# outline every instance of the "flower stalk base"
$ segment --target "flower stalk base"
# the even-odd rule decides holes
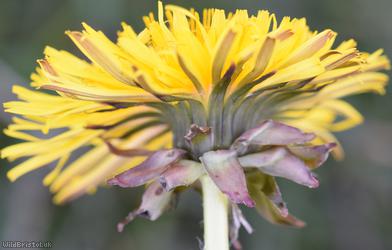
[[[203,195],[203,202],[204,224],[204,250],[229,250],[229,238],[228,215],[228,199],[217,187],[208,175],[204,175],[201,179]]]

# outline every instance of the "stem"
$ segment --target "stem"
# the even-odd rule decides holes
[[[204,250],[229,250],[229,241],[228,237],[229,233],[228,226],[228,199],[216,186],[208,175],[206,175],[201,178],[202,190],[203,190],[204,216]]]

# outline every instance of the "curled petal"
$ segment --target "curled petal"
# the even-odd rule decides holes
[[[298,157],[305,161],[306,165],[311,168],[316,168],[322,165],[328,158],[329,154],[332,150],[338,144],[334,143],[330,143],[321,145],[313,146],[296,146],[288,147],[291,152],[292,153]]]
[[[149,185],[143,195],[141,204],[139,208],[129,213],[127,217],[121,222],[117,226],[117,231],[122,232],[125,226],[132,221],[135,217],[140,216],[144,217],[152,221],[156,220],[161,214],[174,206],[175,202],[174,195],[172,191],[167,192],[163,188],[158,182],[154,182],[150,185]]]
[[[299,144],[303,144],[310,141],[314,139],[314,134],[310,133],[304,133],[300,130],[294,127],[290,126],[271,120],[267,120],[257,127],[249,130],[244,133],[233,143],[232,148],[237,151],[241,155],[247,152],[249,146],[252,145],[264,146],[267,145],[280,145]]]
[[[316,177],[310,170],[302,160],[292,154],[285,148],[281,147],[278,147],[273,149],[267,150],[260,153],[250,154],[239,158],[240,164],[245,167],[256,167],[262,172],[273,176],[282,177],[293,181],[299,184],[306,186],[310,188],[316,188],[320,185]]]
[[[232,204],[232,221],[230,229],[230,239],[231,243],[235,249],[242,249],[242,247],[239,241],[238,242],[239,231],[242,225],[249,234],[253,233],[253,229],[252,227],[243,215],[241,210],[240,209],[236,204]]]
[[[256,210],[267,220],[272,223],[277,224],[291,226],[301,228],[306,224],[302,221],[289,214],[286,207],[286,212],[282,212],[282,211],[271,198],[275,196],[278,191],[280,193],[276,188],[277,187],[275,181],[271,182],[272,177],[261,174],[262,175],[255,175],[250,178],[248,182],[248,186],[250,194],[255,203]]]
[[[276,182],[275,178],[269,175],[264,174],[258,171],[254,171],[252,172],[248,172],[247,174],[247,178],[248,184],[251,183],[257,186],[259,190],[262,190],[263,192],[270,201],[271,203],[275,208],[275,210],[279,212],[281,216],[286,217],[288,214],[288,210],[287,206],[282,197],[279,187]]]
[[[139,165],[128,170],[116,176],[108,181],[108,185],[117,185],[121,187],[134,187],[142,185],[151,180],[157,177],[169,167],[169,165],[176,162],[185,155],[185,151],[181,149],[171,149],[169,150],[162,150],[154,152],[152,155]]]
[[[268,197],[270,200],[275,206],[283,217],[287,217],[289,214],[287,206],[282,197],[282,195],[278,186],[275,180],[271,176],[270,180],[271,184],[271,189],[272,191],[269,195],[268,193]]]
[[[204,153],[200,159],[211,178],[222,192],[228,196],[232,202],[237,203],[242,203],[249,207],[253,207],[254,203],[250,197],[247,189],[245,175],[241,165],[239,163],[236,152],[233,150],[219,150],[215,151],[211,151]]]
[[[204,170],[201,164],[197,162],[188,160],[182,160],[173,164],[165,171],[160,175],[159,181],[164,188],[168,191],[180,186],[188,186],[194,183],[204,172]]]
[[[235,223],[238,224],[242,225],[249,234],[253,233],[253,229],[252,227],[243,215],[241,210],[240,209],[236,204],[232,204],[232,206],[233,220],[237,222]]]
[[[184,137],[186,140],[190,142],[191,141],[196,137],[201,134],[206,135],[207,135],[211,132],[211,128],[209,127],[202,127],[195,124],[192,124],[188,132]]]

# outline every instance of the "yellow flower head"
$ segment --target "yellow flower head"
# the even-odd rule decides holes
[[[362,122],[362,116],[349,104],[340,98],[369,91],[383,95],[388,76],[376,71],[389,69],[389,62],[381,49],[371,53],[359,52],[353,39],[334,45],[336,33],[329,29],[319,32],[310,30],[304,18],[298,19],[285,17],[280,21],[267,10],[250,16],[245,9],[230,13],[217,9],[206,9],[201,13],[176,6],[159,4],[157,19],[152,13],[143,19],[146,27],[138,34],[124,22],[116,43],[110,40],[102,33],[83,23],[84,31],[67,31],[66,33],[89,61],[81,59],[65,51],[47,47],[44,52],[45,58],[38,61],[39,66],[32,76],[32,90],[16,85],[12,90],[20,100],[4,103],[5,110],[15,115],[13,123],[4,131],[7,135],[25,141],[3,149],[0,156],[12,160],[26,159],[7,173],[12,182],[27,173],[52,163],[56,164],[43,181],[55,195],[55,203],[63,203],[95,190],[99,185],[107,183],[124,187],[131,187],[151,183],[140,207],[134,215],[148,212],[149,219],[155,219],[166,208],[171,196],[183,190],[180,186],[190,186],[205,174],[209,174],[215,183],[233,202],[254,206],[271,221],[298,226],[304,225],[288,214],[273,176],[282,177],[310,187],[318,187],[318,181],[310,170],[322,165],[331,149],[337,158],[342,158],[342,150],[332,133],[352,128]],[[158,200],[149,200],[150,192],[161,195]],[[83,155],[76,157],[75,150],[84,148]]]

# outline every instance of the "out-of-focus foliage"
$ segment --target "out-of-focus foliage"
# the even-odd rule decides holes
[[[301,230],[273,226],[263,220],[251,210],[244,211],[256,230],[250,237],[241,231],[241,238],[245,249],[311,249],[315,250],[328,249],[370,249],[375,250],[392,249],[392,201],[391,197],[392,185],[392,111],[391,84],[385,97],[367,95],[351,98],[350,102],[361,110],[367,121],[356,129],[338,135],[346,151],[346,159],[342,162],[330,161],[318,171],[322,186],[315,190],[310,190],[282,181],[282,190],[292,212],[307,221],[308,226]],[[115,225],[131,208],[136,207],[141,192],[129,190],[101,189],[96,195],[82,198],[71,204],[59,207],[52,205],[50,195],[40,181],[47,170],[31,173],[12,185],[4,177],[9,164],[1,160],[0,177],[0,240],[52,240],[55,249],[180,249],[198,249],[197,237],[202,237],[200,196],[191,192],[184,194],[176,211],[169,213],[154,223],[141,219],[136,220],[121,234],[117,233]],[[9,92],[11,83],[28,84],[29,75],[36,65],[34,60],[42,57],[43,46],[48,45],[78,53],[76,49],[64,35],[65,30],[79,30],[82,20],[113,37],[123,20],[140,30],[142,26],[141,16],[156,8],[156,0],[66,0],[62,1],[44,0],[0,0],[0,64],[1,102],[11,99]],[[325,1],[303,0],[244,0],[238,1],[216,0],[164,1],[194,8],[215,7],[230,10],[244,8],[253,13],[259,9],[269,9],[280,17],[287,15],[294,17],[306,16],[311,27],[317,29],[331,28],[339,33],[339,39],[357,38],[361,51],[372,51],[383,46],[387,55],[392,56],[392,31],[390,27],[392,4],[391,0],[348,0],[344,1],[332,0]],[[10,117],[1,111],[1,121],[3,128]],[[10,143],[6,137],[0,136],[1,147]]]

